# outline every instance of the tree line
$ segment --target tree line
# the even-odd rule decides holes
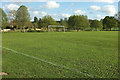
[[[49,24],[50,25],[61,25],[65,26],[65,27],[67,31],[74,30],[78,30],[76,31],[83,30],[89,31],[96,30],[94,31],[101,30],[119,30],[120,26],[119,21],[117,20],[112,16],[107,16],[103,19],[99,20],[92,20],[88,19],[87,15],[73,15],[68,18],[60,19],[60,21],[56,21],[49,15],[45,16],[41,18],[34,17],[34,21],[31,22],[30,19],[31,21],[30,15],[26,6],[23,5],[19,7],[17,11],[13,10],[8,12],[8,16],[0,7],[0,13],[3,13],[0,15],[0,19],[1,29],[7,29],[9,28],[13,30],[13,31],[18,30],[24,31],[24,33],[26,29],[34,29],[34,32],[37,28],[39,29],[43,29],[43,31],[47,30]],[[57,30],[57,27],[56,28]]]

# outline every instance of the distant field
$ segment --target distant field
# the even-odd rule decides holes
[[[113,32],[115,31],[109,32],[110,31],[106,32],[68,32],[64,33],[64,32],[36,33],[4,33],[2,34],[3,40],[3,54],[2,52],[3,58],[3,72],[7,72],[9,74],[7,75],[2,77],[5,78],[77,78],[95,77],[102,78],[117,78],[117,74],[118,58],[118,32]]]

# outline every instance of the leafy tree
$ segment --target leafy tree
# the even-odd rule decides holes
[[[60,22],[61,25],[65,26],[65,28],[69,28],[68,27],[67,19],[63,19],[65,20],[61,19]]]
[[[34,17],[34,22],[33,23],[34,29],[35,31],[38,26],[39,22],[39,21],[37,17]]]
[[[37,23],[38,25],[39,21],[37,17],[34,17],[34,23]]]
[[[69,20],[67,18],[63,18],[65,19],[63,20],[67,22]]]
[[[91,19],[89,19],[89,23],[91,24],[93,20]]]
[[[69,23],[70,28],[77,28],[86,29],[84,28],[89,27],[89,22],[87,16],[81,15],[73,15],[71,16],[70,16],[68,20],[68,25]]]
[[[51,16],[47,15],[48,16],[44,16],[41,20],[41,27],[46,28],[49,26],[47,25],[58,25],[60,24],[56,22]]]
[[[39,18],[38,25],[39,28],[42,28],[42,20],[43,19]]]
[[[118,25],[120,31],[120,11],[118,14],[118,22],[119,24]]]
[[[30,23],[30,15],[26,6],[22,5],[22,7],[21,5],[17,11],[16,16],[16,21],[18,25],[22,30],[23,27],[23,29],[28,26],[28,23]]]
[[[38,24],[37,23],[33,23],[34,29],[35,31],[38,26]]]
[[[27,24],[27,28],[30,29],[34,28],[33,24],[34,23],[30,22],[25,23]]]
[[[97,20],[93,20],[90,25],[91,28],[95,28],[97,30],[98,29],[102,29],[103,27],[102,22]]]
[[[7,26],[8,22],[8,18],[5,12],[0,8],[0,27],[3,29]]]
[[[103,24],[104,28],[108,29],[106,30],[110,29],[111,32],[111,28],[116,27],[118,27],[118,21],[113,17],[106,16],[103,20]]]

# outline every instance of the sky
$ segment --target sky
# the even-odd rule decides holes
[[[35,16],[39,18],[43,18],[41,17],[48,15],[52,16],[55,20],[59,21],[62,18],[67,18],[71,16],[72,15],[87,15],[88,17],[88,19],[98,19],[98,20],[102,19],[106,16],[114,16],[117,12],[118,14],[118,1],[108,0],[101,0],[101,2],[98,2],[94,0],[92,2],[92,0],[88,2],[89,1],[83,2],[84,1],[73,2],[75,1],[61,2],[63,1],[59,2],[54,0],[55,1],[46,1],[42,2],[38,1],[37,3],[37,1],[31,2],[9,2],[5,1],[7,2],[2,2],[2,6],[0,6],[6,13],[10,11],[11,10],[17,10],[21,5],[25,5],[27,7],[31,17],[31,21],[33,21]],[[106,1],[108,2],[103,2]]]

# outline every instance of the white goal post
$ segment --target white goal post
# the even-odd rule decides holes
[[[64,33],[65,31],[65,26],[55,25],[48,25],[48,33],[49,31],[49,27],[63,27],[64,29]]]

